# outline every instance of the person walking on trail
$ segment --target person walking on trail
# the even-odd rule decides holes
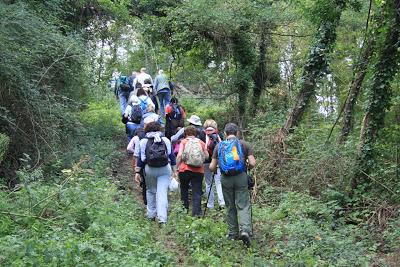
[[[166,111],[165,109],[166,114],[165,135],[166,137],[170,139],[172,135],[176,134],[178,130],[178,128],[183,128],[184,126],[184,121],[186,118],[186,114],[184,108],[178,103],[178,99],[174,97],[172,97],[170,102],[166,107]]]
[[[154,93],[153,85],[151,80],[149,79],[147,79],[144,81],[143,88],[146,92],[153,102],[155,106],[155,111],[158,115],[159,106],[157,98]]]
[[[147,73],[147,69],[143,67],[143,68],[140,69],[140,73],[137,74],[135,79],[133,83],[136,85],[138,83],[142,84],[143,85],[145,84],[145,80],[149,79],[150,80],[150,84],[154,84],[153,83],[152,77],[148,74]]]
[[[126,110],[128,99],[129,101],[130,92],[133,91],[133,86],[132,88],[129,84],[128,77],[124,75],[120,75],[115,84],[115,86],[114,93],[117,99],[119,99],[120,105],[121,114],[124,114],[125,108]]]
[[[168,204],[168,191],[171,175],[171,171],[173,171],[173,176],[177,177],[176,166],[176,160],[175,156],[172,152],[170,141],[165,137],[162,136],[160,124],[150,117],[145,119],[145,137],[140,142],[140,156],[137,163],[135,181],[139,184],[141,179],[140,172],[144,167],[145,171],[145,180],[147,188],[146,194],[147,198],[147,218],[151,220],[157,219],[160,224],[164,224],[167,222]]]
[[[161,116],[165,117],[165,109],[168,104],[169,104],[171,95],[171,92],[167,76],[165,75],[163,70],[161,69],[160,69],[157,76],[155,77],[154,82],[154,92],[158,99]]]
[[[136,71],[133,71],[131,75],[130,77],[129,75],[128,82],[130,87],[134,90],[135,88],[134,80],[135,80],[137,73]]]
[[[196,137],[197,129],[193,126],[189,126],[184,129],[185,139],[182,139],[177,158],[177,161],[181,192],[181,199],[185,208],[189,210],[189,184],[191,184],[192,192],[192,216],[201,216],[201,206],[202,184],[204,173],[204,161],[209,157],[205,143]]]
[[[155,106],[153,104],[149,104],[148,106],[147,104],[146,112],[143,116],[143,120],[144,120],[148,117],[153,116],[157,122],[159,122],[161,126],[163,126],[163,122],[162,121],[161,116],[155,113]]]
[[[195,136],[205,143],[206,141],[206,135],[204,129],[202,125],[201,119],[196,115],[192,115],[187,121],[188,121],[190,125],[194,126],[196,129],[196,134]],[[181,128],[177,133],[172,136],[171,137],[171,142],[176,142],[184,137],[184,128]]]
[[[214,206],[214,192],[213,183],[215,183],[215,187],[217,192],[219,207],[224,208],[225,206],[225,202],[223,196],[221,184],[221,173],[219,168],[213,175],[209,168],[211,161],[211,156],[205,162],[204,166],[205,172],[206,196],[208,196],[207,208],[211,210]],[[217,144],[221,142],[221,138],[218,132],[217,124],[213,119],[209,119],[204,122],[204,127],[206,134],[206,145],[208,153],[212,155],[215,148]]]
[[[127,147],[127,149],[128,153],[132,155],[131,161],[131,165],[134,172],[136,168],[137,159],[139,158],[140,154],[140,140],[144,138],[145,137],[145,133],[143,128],[138,128],[135,132],[133,137],[129,143]],[[141,169],[140,174],[141,178],[140,182],[140,186],[142,190],[142,194],[143,202],[146,206],[147,204],[146,191],[146,186],[144,178],[144,174],[143,169]]]
[[[126,124],[126,130],[128,138],[128,144],[130,140],[134,135],[134,132],[139,128],[144,126],[143,123],[143,117],[147,110],[147,106],[154,105],[150,98],[148,97],[146,93],[143,89],[139,88],[136,95],[131,95],[129,99],[128,104],[123,115],[122,122]]]
[[[216,145],[212,156],[212,160],[209,167],[211,171],[215,172],[218,164],[222,174],[221,181],[223,194],[226,206],[227,220],[228,228],[229,232],[227,237],[230,239],[241,239],[246,246],[250,247],[250,238],[252,235],[250,196],[248,185],[247,169],[255,167],[256,162],[254,157],[253,150],[249,144],[237,138],[238,128],[236,124],[232,123],[228,123],[224,129],[226,140]]]

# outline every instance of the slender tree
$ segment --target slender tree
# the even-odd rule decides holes
[[[359,168],[353,180],[352,187],[356,188],[361,181],[369,174],[374,163],[373,156],[374,145],[376,141],[379,130],[384,126],[385,113],[389,109],[392,92],[390,84],[399,69],[400,57],[400,0],[390,0],[385,3],[385,21],[381,28],[385,30],[386,35],[384,41],[373,69],[373,73],[371,85],[368,92],[368,102],[361,132],[359,155]]]
[[[254,57],[253,48],[251,43],[245,31],[243,29],[237,32],[232,36],[231,40],[233,44],[233,57],[237,67],[235,81],[235,85],[237,89],[238,95],[238,104],[239,122],[243,128],[244,124],[244,120],[246,112],[246,108],[247,96],[248,96],[251,78],[254,71]]]
[[[370,61],[374,51],[374,38],[370,37],[367,42],[367,45],[364,47],[358,63],[355,67],[354,74],[350,85],[349,92],[343,111],[343,118],[341,131],[341,135],[338,142],[342,143],[346,141],[349,134],[353,127],[353,118],[354,108],[356,104],[357,100],[362,88],[362,85],[366,75]]]
[[[312,96],[314,96],[317,83],[320,78],[326,73],[328,65],[328,61],[327,57],[333,46],[336,40],[336,29],[340,20],[341,14],[345,7],[347,1],[337,0],[332,3],[333,6],[329,5],[328,6],[333,8],[330,15],[320,22],[319,28],[316,34],[314,43],[311,47],[308,56],[308,58],[304,66],[300,87],[301,88],[298,94],[296,103],[291,112],[288,116],[283,127],[280,132],[287,136],[289,133],[294,131],[294,127],[298,126],[307,107],[310,101]]]

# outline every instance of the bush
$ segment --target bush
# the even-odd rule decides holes
[[[0,30],[0,57],[2,62],[0,66],[0,132],[4,133],[10,137],[10,144],[13,148],[6,156],[0,167],[0,177],[7,177],[7,182],[16,174],[12,172],[19,167],[23,153],[30,155],[36,167],[51,156],[56,157],[61,143],[66,139],[68,132],[75,127],[76,119],[70,110],[80,107],[79,101],[85,101],[87,73],[85,66],[86,59],[85,55],[84,44],[79,35],[73,34],[67,35],[52,24],[52,20],[43,20],[29,5],[18,2],[14,4],[0,3],[0,22],[2,26]]]

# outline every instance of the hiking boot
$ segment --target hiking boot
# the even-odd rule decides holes
[[[251,243],[250,237],[248,233],[243,231],[243,232],[240,233],[240,235],[239,239],[243,241],[244,245],[248,248],[250,247]]]

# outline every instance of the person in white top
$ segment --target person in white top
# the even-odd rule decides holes
[[[144,82],[147,78],[148,79],[151,81],[151,85],[153,82],[152,77],[145,71],[147,71],[146,68],[141,68],[140,71],[140,73],[136,75],[136,77],[133,83],[135,87],[137,83],[141,83],[139,84],[143,85],[146,83]]]

